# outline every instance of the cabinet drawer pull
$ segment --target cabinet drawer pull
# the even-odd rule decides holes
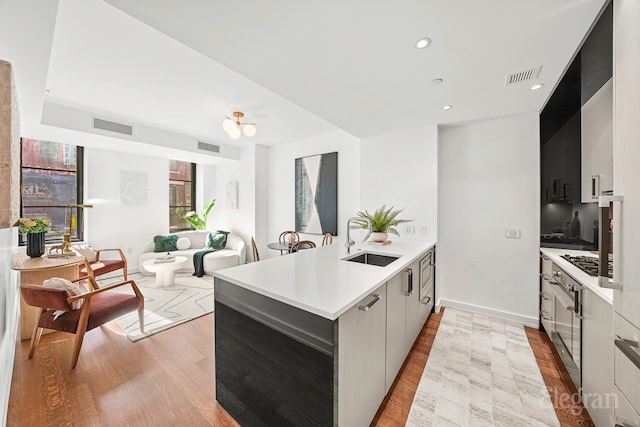
[[[593,175],[592,178],[591,193],[592,199],[598,200],[600,193],[600,175]]]
[[[430,296],[426,296],[426,297],[422,299],[421,303],[425,305],[429,304],[431,300],[431,297]],[[426,303],[425,301],[426,299]]]
[[[542,320],[549,321],[553,321],[553,319],[549,317],[545,316],[544,312],[541,310],[539,313],[540,316]]]
[[[545,296],[544,292],[540,291],[539,293],[541,298],[545,301],[549,301],[552,299],[550,298]]]
[[[413,276],[412,269],[408,269],[404,270],[404,272],[407,276],[407,289],[404,293],[404,295],[409,296],[411,296],[413,291]]]
[[[380,295],[378,294],[374,294],[372,295],[374,299],[367,304],[365,305],[361,305],[359,306],[359,310],[367,312],[365,311],[367,311],[375,304],[380,300]]]
[[[640,370],[640,354],[633,350],[633,345],[629,344],[634,342],[623,339],[620,338],[615,340],[615,346]]]

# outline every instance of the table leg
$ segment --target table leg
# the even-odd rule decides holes
[[[156,282],[155,287],[164,287],[173,286],[175,283],[175,271],[171,270],[172,271],[160,271],[156,273]]]

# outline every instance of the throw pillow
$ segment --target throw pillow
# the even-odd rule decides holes
[[[83,285],[77,285],[70,281],[66,279],[60,278],[52,278],[44,281],[43,283],[43,287],[55,288],[60,289],[64,289],[72,296],[80,295],[88,292],[87,288]],[[84,300],[80,299],[73,302],[72,307],[73,310],[77,310],[81,308]]]
[[[217,232],[208,234],[205,245],[205,249],[224,249],[226,245],[227,240],[227,236],[229,232],[218,230]]]
[[[154,252],[166,252],[175,251],[177,248],[177,244],[178,236],[174,235],[162,236],[163,235],[158,235],[154,237]]]
[[[189,238],[185,237],[179,237],[176,243],[176,246],[177,250],[186,250],[190,248],[191,246],[191,241]]]
[[[96,252],[88,245],[74,245],[73,244],[72,249],[81,256],[84,256],[88,262],[95,262],[96,260]]]

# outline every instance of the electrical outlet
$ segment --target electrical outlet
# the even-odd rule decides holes
[[[415,227],[413,226],[404,226],[404,233],[407,234],[415,234]]]
[[[511,229],[505,229],[505,237],[508,238],[518,238],[518,240],[521,236],[521,230]]]
[[[421,226],[420,229],[420,234],[423,235],[427,235],[427,226]]]

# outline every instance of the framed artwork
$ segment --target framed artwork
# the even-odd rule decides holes
[[[337,180],[338,152],[322,154],[295,159],[295,230],[300,233],[317,234],[323,234],[330,233],[337,236]]]
[[[148,177],[147,173],[142,172],[128,171],[122,170],[120,174],[120,203],[126,205],[147,205],[148,183]]]
[[[226,186],[226,195],[225,199],[226,203],[226,207],[230,209],[238,209],[238,181],[229,181]]]

